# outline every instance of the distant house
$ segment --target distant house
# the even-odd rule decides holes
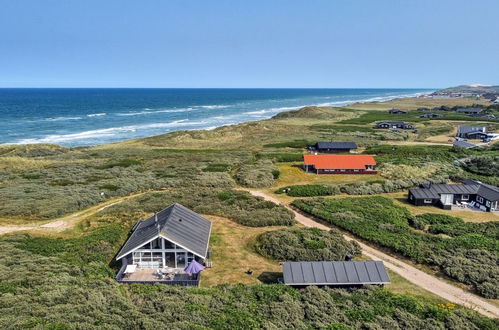
[[[431,109],[433,110],[431,111],[440,111],[445,110],[440,107],[435,107]]]
[[[391,283],[389,277],[382,261],[316,261],[314,262],[285,262],[282,264],[283,268],[283,283],[286,285],[300,288],[308,286],[343,287],[356,287],[366,285],[382,285]]]
[[[494,186],[471,180],[466,180],[461,184],[434,184],[424,185],[420,188],[414,189],[409,189],[408,198],[409,202],[417,206],[433,205],[438,206],[444,209],[451,209],[453,204],[461,203],[465,202],[484,211],[494,211],[498,210],[499,202],[499,187]]]
[[[484,110],[482,108],[459,108],[455,110],[457,111],[455,112],[467,114],[469,115],[482,113],[481,112]]]
[[[457,132],[456,136],[461,138],[472,139],[482,139],[487,136],[486,127],[482,126],[459,126]]]
[[[477,145],[464,141],[460,140],[461,141],[455,141],[453,144],[453,146],[468,149],[477,147]]]
[[[387,111],[389,112],[387,113],[392,114],[405,114],[408,112],[403,110],[397,109],[391,109]]]
[[[372,155],[304,155],[304,163],[305,171],[320,174],[375,174],[376,172],[374,169],[376,162]]]
[[[441,114],[431,113],[425,113],[427,114],[423,114],[418,117],[423,118],[439,118],[443,116]]]
[[[212,225],[210,221],[179,204],[174,204],[145,220],[139,220],[134,226],[131,234],[116,257],[116,260],[121,260],[122,266],[116,278],[120,282],[127,283],[158,283],[191,286],[198,286],[200,273],[192,274],[185,274],[184,269],[192,263],[200,266],[208,257],[209,250],[208,246]]]
[[[383,129],[394,129],[398,128],[403,129],[413,129],[413,125],[402,121],[384,121],[376,123],[376,124],[374,128]]]
[[[321,153],[348,153],[356,149],[357,149],[357,144],[354,142],[318,142],[308,148],[312,151],[313,151]]]

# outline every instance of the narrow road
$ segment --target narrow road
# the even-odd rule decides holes
[[[351,237],[344,235],[345,239],[356,241],[362,248],[363,254],[374,260],[380,260],[384,262],[385,267],[396,273],[412,283],[453,303],[467,307],[489,317],[494,318],[499,318],[499,308],[476,295],[475,295],[446,282],[432,275],[426,273],[412,266],[389,255],[365,244],[356,240]],[[297,221],[308,227],[314,227],[329,231],[331,228],[315,221],[314,220],[295,211],[288,206],[281,203],[278,199],[271,196],[260,191],[248,190],[251,194],[284,206],[294,212]]]
[[[18,225],[8,225],[0,226],[0,235],[19,231],[38,230],[60,232],[70,228],[80,221],[93,215],[107,208],[120,203],[128,199],[140,196],[146,192],[142,192],[135,194],[111,199],[107,201],[84,210],[75,212],[75,213],[58,218],[46,223],[29,225],[25,224],[17,226]]]

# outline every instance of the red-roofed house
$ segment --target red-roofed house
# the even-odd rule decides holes
[[[376,165],[376,161],[372,155],[336,155],[323,154],[319,155],[304,155],[305,170],[308,172],[312,172],[318,174],[375,174],[374,166]]]

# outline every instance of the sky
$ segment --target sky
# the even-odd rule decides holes
[[[499,84],[499,19],[499,0],[306,0],[215,0],[149,0],[145,1],[127,0],[64,0],[0,0],[0,87],[100,87],[261,88],[438,88],[472,83]]]

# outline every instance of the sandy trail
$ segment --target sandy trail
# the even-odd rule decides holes
[[[54,219],[51,221],[43,224],[23,225],[19,226],[11,225],[0,226],[0,235],[20,231],[37,230],[61,232],[72,227],[77,223],[84,219],[89,217],[106,209],[107,208],[120,203],[128,199],[140,196],[146,192],[142,192],[137,194],[115,198],[95,206],[89,208],[60,218]]]
[[[386,267],[412,283],[453,303],[467,307],[476,311],[486,316],[493,318],[499,317],[499,308],[488,302],[480,297],[448,283],[432,275],[426,273],[414,267],[387,254],[356,240],[350,236],[344,235],[347,240],[355,240],[362,248],[363,254],[374,260],[379,260],[383,261]],[[297,212],[282,203],[276,198],[264,193],[260,191],[248,190],[251,194],[284,206],[294,212],[297,221],[308,227],[314,227],[326,230],[332,228],[315,221],[311,218]]]

